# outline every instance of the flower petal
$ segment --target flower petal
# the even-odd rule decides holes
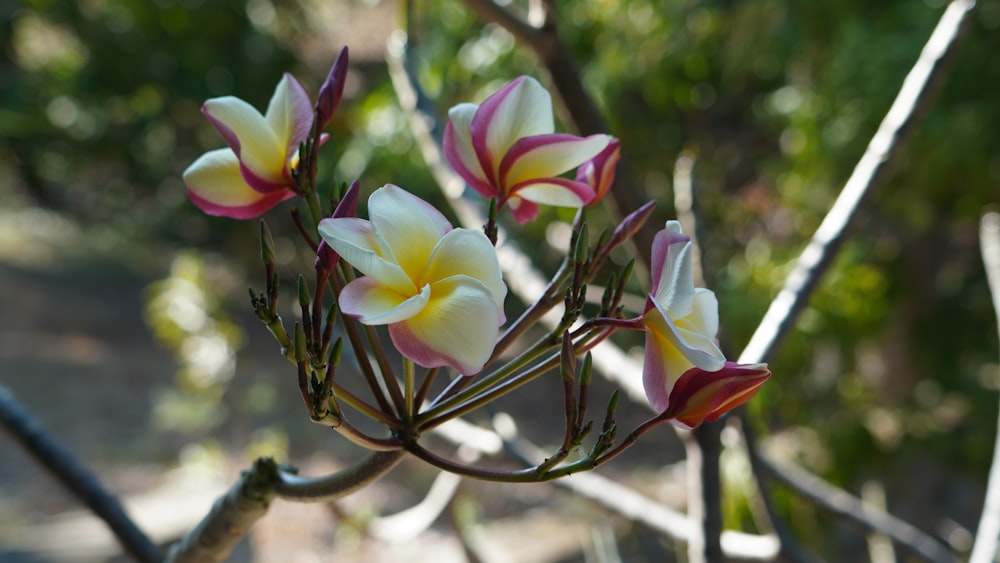
[[[354,280],[346,285],[341,292],[338,302],[342,312],[346,315],[359,318],[360,322],[369,325],[381,325],[404,321],[418,314],[427,304],[430,298],[431,289],[429,285],[422,288],[421,292],[413,296],[404,295],[382,286],[374,279],[366,276]]]
[[[375,236],[379,242],[380,248],[389,260],[395,261],[417,285],[423,285],[419,280],[438,242],[452,227],[442,213],[425,201],[395,185],[387,184],[373,193],[369,199],[368,207]]]
[[[206,100],[202,110],[240,160],[254,175],[271,183],[285,183],[284,173],[286,162],[286,148],[283,140],[279,141],[269,123],[253,106],[238,98],[229,96]]]
[[[479,107],[470,124],[470,133],[475,152],[486,175],[494,185],[498,185],[497,180],[499,163],[510,147],[520,138],[529,136],[552,133],[554,129],[551,97],[538,81],[526,76],[521,76],[508,84],[485,100]]]
[[[590,204],[592,205],[603,199],[614,182],[617,164],[620,160],[620,141],[612,138],[607,147],[591,160],[579,168],[577,172],[576,180],[590,185],[594,191],[594,197]]]
[[[209,215],[230,217],[236,219],[247,219],[259,216],[284,200],[295,194],[289,190],[262,194],[250,188],[241,176],[239,162],[232,150],[226,148],[208,152],[201,156],[184,171],[183,176],[190,200],[203,211]]]
[[[643,384],[647,398],[652,406],[659,412],[665,411],[670,405],[669,400],[671,392],[677,380],[687,371],[694,367],[669,340],[665,338],[662,332],[650,330],[647,325],[645,345],[643,376]]]
[[[494,247],[482,231],[462,228],[456,228],[445,235],[434,250],[422,279],[430,283],[458,275],[465,275],[480,281],[488,288],[497,307],[500,319],[498,325],[504,322],[503,306],[507,288],[502,279],[502,275]]]
[[[479,106],[469,103],[463,103],[452,107],[449,111],[449,119],[445,129],[442,141],[442,150],[446,159],[454,171],[466,181],[469,186],[486,198],[495,197],[501,199],[503,194],[500,194],[485,174],[473,147],[470,132],[470,125],[474,115]]]
[[[593,197],[593,190],[586,184],[563,178],[544,178],[524,182],[513,187],[511,193],[522,199],[545,205],[567,207],[579,207],[590,202]]]
[[[645,317],[647,332],[652,330],[661,338],[660,342],[668,342],[692,364],[706,371],[716,371],[722,368],[725,363],[725,357],[714,341],[715,334],[706,334],[693,330],[691,326],[678,326],[661,306],[657,303],[647,298],[647,310]]]
[[[264,116],[278,142],[284,144],[282,154],[286,156],[297,153],[300,144],[308,137],[314,117],[314,110],[308,94],[302,85],[290,73],[284,73],[271,98]],[[282,161],[283,166],[287,163]]]
[[[653,275],[653,298],[664,310],[669,312],[669,316],[676,319],[688,315],[691,311],[694,289],[691,256],[691,238],[682,233],[679,221],[668,221],[665,228],[655,236],[652,248],[651,271]]]
[[[673,388],[670,398],[670,408],[664,413],[690,428],[694,428],[706,420],[714,421],[730,410],[745,403],[755,395],[761,386],[771,375],[766,364],[742,365],[727,361],[723,369],[710,373],[694,368],[683,374]]]
[[[520,225],[533,220],[538,217],[539,209],[539,205],[531,201],[520,198],[516,193],[508,200],[507,204],[514,218]]]
[[[596,156],[607,147],[611,137],[604,135],[593,135],[586,137],[578,137],[573,135],[557,133],[552,133],[521,138],[512,144],[504,156],[500,166],[500,175],[501,185],[512,186],[533,179],[556,177],[575,167],[585,163]]]
[[[492,352],[495,344],[499,322],[497,308],[490,291],[482,282],[466,276],[455,276],[432,284],[430,302],[419,314],[403,322],[390,325],[390,335],[397,349],[405,356],[423,367],[452,366],[464,375],[471,375],[479,372]]]
[[[330,218],[320,221],[318,229],[321,236],[342,258],[364,274],[371,277],[384,287],[404,295],[413,295],[417,293],[417,288],[412,281],[398,265],[384,258],[379,252],[379,246],[370,222],[362,219],[347,217],[343,218]]]

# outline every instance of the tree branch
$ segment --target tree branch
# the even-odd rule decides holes
[[[837,199],[806,247],[777,297],[773,301],[738,361],[751,364],[765,361],[788,331],[797,315],[804,306],[845,239],[847,230],[857,213],[864,198],[883,178],[897,156],[906,132],[931,101],[932,84],[943,77],[950,65],[945,64],[955,52],[967,16],[975,4],[974,0],[953,0],[948,6],[912,68],[906,77],[897,96]]]
[[[263,516],[274,498],[281,498],[298,502],[326,502],[338,499],[375,481],[390,471],[405,455],[403,449],[385,452],[373,452],[355,465],[332,475],[315,478],[299,477],[288,468],[280,466],[271,458],[259,458],[224,495],[216,501],[208,515],[190,532],[170,548],[166,559],[167,563],[213,563],[225,561],[231,551],[254,523]]]
[[[970,559],[970,563],[988,563],[994,561],[1000,537],[1000,420],[998,420],[998,427],[984,505]],[[980,228],[980,246],[998,327],[1000,331],[1000,214],[988,213],[982,218]]]
[[[160,550],[135,524],[115,497],[106,491],[98,479],[72,452],[49,433],[44,427],[13,395],[5,386],[0,385],[0,422],[23,447],[50,473],[107,525],[126,551],[137,560],[144,563],[158,563],[162,557]]]
[[[779,466],[754,450],[750,454],[756,456],[755,466],[791,488],[796,492],[813,502],[817,506],[866,529],[880,532],[889,537],[901,547],[924,560],[941,563],[951,563],[957,560],[954,554],[943,544],[906,522],[884,511],[877,509],[801,468],[791,464],[783,464]]]

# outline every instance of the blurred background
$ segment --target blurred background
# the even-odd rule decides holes
[[[159,515],[149,521],[161,541],[186,531],[237,474],[260,454],[287,460],[311,474],[329,471],[362,455],[333,433],[308,422],[295,388],[294,371],[248,308],[246,287],[262,288],[256,223],[206,217],[187,201],[180,173],[200,154],[223,144],[198,109],[211,96],[236,95],[263,109],[283,71],[290,72],[315,93],[342,45],[350,47],[351,69],[344,101],[333,123],[319,172],[325,183],[361,179],[366,192],[392,181],[432,201],[441,201],[389,82],[384,55],[387,43],[407,33],[418,78],[442,113],[456,102],[480,99],[520,73],[545,78],[532,54],[500,27],[479,20],[459,1],[300,0],[20,0],[0,7],[0,380],[139,512]],[[774,376],[748,408],[772,449],[853,493],[884,494],[888,509],[961,550],[972,545],[992,450],[999,384],[997,333],[976,239],[981,214],[1000,205],[1000,0],[980,0],[936,100],[908,137],[903,157],[872,195],[840,257],[770,365]],[[659,201],[655,222],[673,217],[671,177],[679,157],[690,165],[706,229],[704,259],[720,301],[725,336],[735,357],[856,163],[944,8],[944,0],[697,1],[579,0],[556,6],[561,30],[578,59],[583,77],[651,199]],[[591,561],[600,542],[612,541],[625,561],[673,561],[676,547],[551,487],[464,483],[442,521],[404,548],[365,533],[364,522],[420,501],[435,473],[410,460],[384,482],[333,507],[278,502],[233,560],[257,561],[396,560],[419,544],[428,561]],[[76,503],[4,434],[0,437],[0,561],[105,561],[116,556],[114,544],[80,514]],[[676,479],[683,451],[673,433],[665,429],[601,472],[683,507],[683,479]],[[865,537],[778,486],[774,493],[805,546],[826,560],[864,552]],[[748,501],[754,497],[744,460],[726,452],[727,526],[756,531]],[[312,261],[295,240],[285,206],[268,213],[286,286]],[[544,272],[554,270],[556,253],[543,244],[546,222],[573,218],[551,208],[516,235]],[[562,413],[514,413],[525,433],[545,444],[562,439],[545,431]],[[507,545],[500,560],[488,542],[524,536],[526,523],[547,538],[523,557]],[[559,384],[534,387],[526,397],[541,404],[560,404]]]

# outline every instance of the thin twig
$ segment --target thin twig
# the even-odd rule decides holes
[[[126,551],[137,560],[144,563],[154,563],[161,560],[162,554],[159,549],[132,520],[118,501],[102,485],[98,479],[68,448],[58,441],[13,395],[5,386],[0,385],[0,422],[23,447],[47,470],[107,525]]]
[[[932,83],[941,78],[949,65],[944,64],[957,47],[963,25],[974,4],[974,0],[953,0],[943,14],[915,64],[906,77],[896,98],[837,199],[801,255],[779,294],[772,303],[739,359],[740,363],[759,363],[770,357],[776,346],[788,331],[797,315],[804,306],[845,239],[848,227],[856,216],[863,199],[882,178],[900,152],[903,136],[931,101]]]
[[[757,467],[777,479],[787,484],[799,494],[805,497],[821,508],[862,527],[867,530],[877,531],[886,535],[907,551],[927,561],[949,563],[956,561],[954,554],[943,544],[906,522],[884,511],[877,509],[801,468],[792,464],[783,463],[779,466],[763,456],[757,456]]]
[[[1000,420],[998,420],[998,427],[984,505],[970,559],[970,563],[988,563],[993,561],[997,552],[1000,535]],[[1000,331],[1000,213],[988,213],[982,218],[980,228],[980,246],[998,327]]]

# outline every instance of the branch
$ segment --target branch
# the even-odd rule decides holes
[[[404,456],[403,450],[374,452],[355,465],[332,475],[316,478],[299,477],[269,458],[258,459],[227,493],[216,501],[208,515],[190,532],[170,548],[166,561],[170,563],[212,563],[225,561],[231,551],[254,523],[263,516],[274,498],[281,498],[298,502],[326,502],[338,499],[375,481],[392,469]]]
[[[997,552],[1000,535],[1000,420],[998,420],[998,428],[983,510],[970,559],[970,563],[988,563],[993,561]],[[981,219],[980,234],[981,251],[998,326],[1000,330],[1000,214],[988,213]]]
[[[752,455],[756,456],[755,466],[780,481],[784,483],[819,507],[866,529],[880,532],[897,542],[901,547],[924,560],[943,563],[956,561],[955,555],[945,545],[906,522],[866,503],[799,467],[791,464],[783,464],[779,466],[754,450],[750,450]]]
[[[5,386],[0,385],[0,422],[25,449],[48,471],[107,525],[126,551],[137,560],[144,563],[156,563],[163,557],[158,548],[135,524],[115,497],[105,490],[95,475],[65,446],[53,437],[44,427],[13,395]]]
[[[857,214],[861,202],[873,186],[877,185],[894,162],[905,133],[909,130],[917,115],[927,108],[931,100],[932,82],[942,77],[949,65],[944,64],[955,51],[963,24],[975,3],[974,0],[953,0],[942,16],[915,64],[907,75],[897,96],[837,199],[801,255],[779,294],[772,302],[764,317],[738,361],[742,363],[759,363],[770,357],[774,349],[787,332],[832,261],[846,237],[846,231]]]

